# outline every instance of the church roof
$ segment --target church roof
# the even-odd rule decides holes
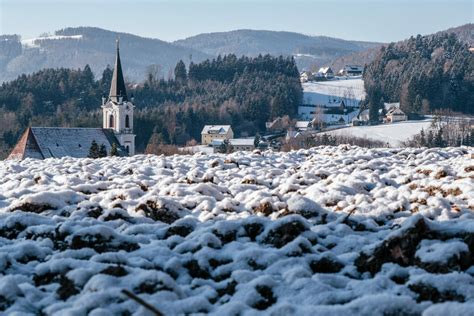
[[[113,131],[109,129],[95,128],[69,128],[47,127],[30,127],[23,135],[13,150],[8,159],[17,159],[34,158],[39,159],[68,157],[80,158],[84,158],[88,156],[90,147],[93,140],[97,142],[99,146],[104,144],[109,154],[113,143],[117,144],[120,156],[126,156],[127,152],[119,143]]]
[[[121,63],[119,51],[119,43],[117,39],[117,47],[115,65],[111,83],[111,86],[109,94],[109,100],[115,102],[119,103],[119,97],[122,97],[122,101],[128,101],[125,82],[124,80]]]

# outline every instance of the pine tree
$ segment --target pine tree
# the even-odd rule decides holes
[[[118,147],[116,143],[114,142],[111,147],[110,156],[119,156]]]
[[[427,147],[432,148],[430,147],[434,147],[434,143],[433,141],[434,137],[433,132],[431,129],[428,133],[426,143]]]
[[[271,99],[271,117],[274,118],[283,116],[287,114],[286,105],[286,101],[284,96],[280,94],[278,94],[278,95]]]
[[[439,128],[437,132],[435,137],[434,142],[435,147],[444,147],[445,145],[445,143],[443,137],[443,129],[441,128]]]
[[[180,60],[177,64],[174,70],[175,80],[181,83],[186,82],[187,78],[186,66],[182,60]]]
[[[93,140],[90,147],[89,152],[88,158],[89,157],[94,159],[99,158],[99,147],[96,141],[94,140]]]
[[[254,147],[257,148],[258,148],[259,142],[260,144],[260,139],[261,139],[260,135],[258,133],[255,135],[254,142]]]
[[[324,134],[323,134],[321,139],[322,145],[330,145],[331,140],[330,139],[329,135],[326,133]]]
[[[420,133],[420,145],[421,147],[425,147],[426,145],[425,133],[423,127]]]
[[[99,148],[99,153],[98,151],[99,157],[99,158],[106,157],[107,157],[107,153],[106,146],[103,144],[101,144]]]
[[[417,93],[412,109],[413,112],[418,114],[422,112],[422,100],[420,95],[418,94]]]

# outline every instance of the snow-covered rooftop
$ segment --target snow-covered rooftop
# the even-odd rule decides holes
[[[202,130],[201,134],[227,134],[231,128],[231,126],[229,125],[205,125]]]

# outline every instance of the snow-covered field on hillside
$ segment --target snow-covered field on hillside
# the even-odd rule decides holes
[[[86,315],[147,314],[142,307],[121,293],[123,289],[129,290],[167,315],[197,313],[224,315],[270,313],[280,315],[472,315],[474,308],[474,150],[469,148],[425,149],[366,149],[340,145],[286,153],[263,152],[162,157],[140,155],[128,158],[32,160],[0,162],[0,314]]]
[[[400,146],[401,142],[409,140],[414,136],[420,133],[423,128],[426,132],[428,130],[431,124],[432,120],[428,119],[429,120],[415,121],[407,121],[388,124],[384,124],[369,126],[353,126],[339,129],[328,132],[328,134],[335,135],[346,135],[377,140],[385,142],[394,147]]]
[[[365,99],[365,92],[363,80],[360,78],[348,78],[350,79],[345,79],[316,82],[308,82],[302,84],[303,90],[303,103],[306,104],[322,105],[331,106],[330,100],[337,106],[339,106],[339,102],[343,99],[347,106],[358,106],[361,100]]]

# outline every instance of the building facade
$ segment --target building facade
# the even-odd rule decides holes
[[[204,145],[208,145],[212,143],[212,141],[217,140],[231,139],[235,136],[230,125],[205,125],[201,133],[201,144]]]

